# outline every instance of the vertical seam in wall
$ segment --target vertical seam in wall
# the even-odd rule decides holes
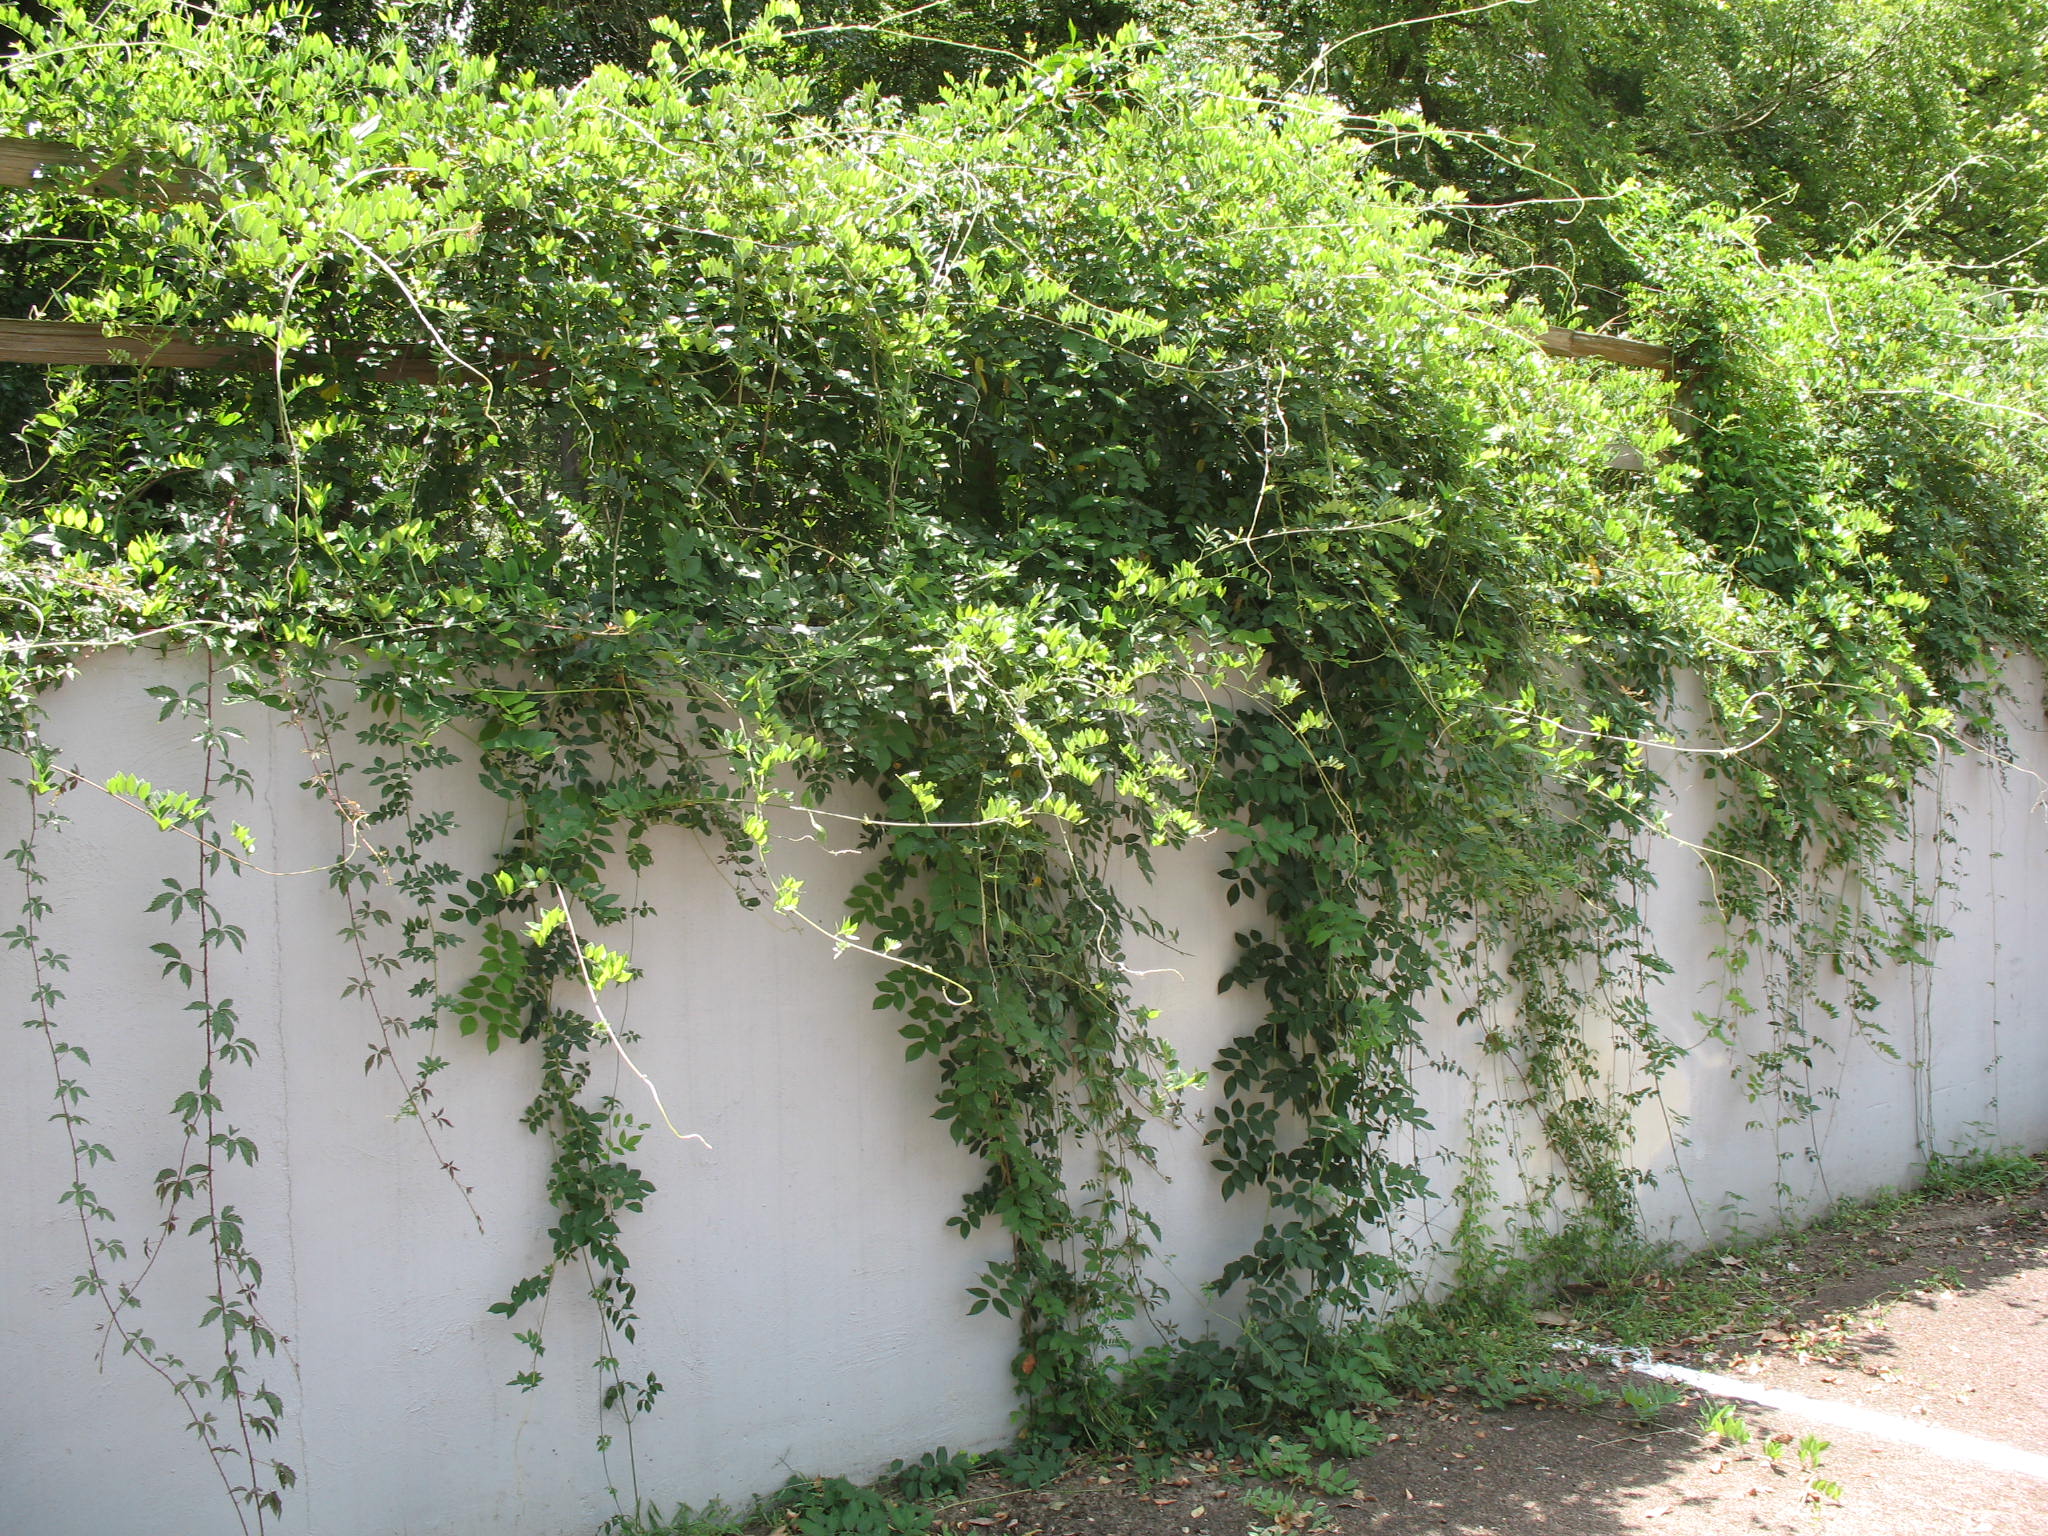
[[[2005,845],[2004,836],[2007,822],[2005,799],[2010,790],[2010,775],[2005,762],[1995,757],[1989,767],[1994,776],[1987,820],[1986,894],[1989,941],[1988,977],[1989,997],[1988,1041],[1990,1054],[1987,1070],[1990,1079],[1986,1121],[1994,1143],[2002,1143],[2000,1077],[2000,999],[1999,978],[2002,948],[1999,936],[2000,895],[1996,876]],[[2011,756],[2011,736],[2000,722],[1998,729],[2006,744],[2004,756]]]
[[[1930,1015],[1924,999],[1928,988],[1923,966],[1908,964],[1908,1064],[1916,1158],[1924,1162],[1931,1148],[1931,1121],[1929,1048],[1925,1038],[1925,1026]],[[1917,906],[1920,894],[1921,816],[1922,795],[1914,794],[1909,801],[1909,830],[1908,899]],[[1934,774],[1937,785],[1941,768],[1938,756]],[[1935,916],[1930,903],[1927,919],[1931,924]]]
[[[301,1286],[301,1261],[291,1140],[293,1101],[288,1040],[290,1017],[285,946],[285,876],[266,878],[271,932],[271,991],[276,1029],[277,1065],[281,1111],[278,1118],[283,1191],[286,1264],[290,1294],[292,1333],[299,1336],[304,1319]],[[314,1531],[318,1531],[320,1502],[313,1498],[316,1474],[312,1466],[306,1421],[307,1401],[297,1350],[280,1351],[292,1370],[297,1410],[292,1415],[296,1437],[294,1469],[299,1475],[300,1497]],[[265,778],[271,789],[260,796],[268,814],[269,848],[281,848],[283,784],[290,776],[280,774],[280,733],[284,727],[275,723],[266,736]]]
[[[1935,884],[1930,903],[1930,933],[1927,944],[1927,972],[1925,1033],[1928,1044],[1928,1069],[1927,1076],[1929,1152],[1935,1151],[1934,1140],[1939,1135],[1936,1120],[1936,1076],[1934,1059],[1937,1037],[1933,1022],[1935,984],[1944,918],[1942,912],[1943,892],[1949,888],[1950,863],[1943,838],[1949,826],[1954,756],[1944,746],[1937,757],[1936,802],[1936,825],[1934,835]],[[1959,902],[1953,904],[1958,914],[1962,909]]]

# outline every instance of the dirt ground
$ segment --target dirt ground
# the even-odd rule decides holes
[[[1348,1498],[1301,1493],[1325,1507],[1292,1528],[1392,1536],[1607,1536],[1628,1531],[1670,1536],[1826,1532],[1841,1536],[2048,1536],[2048,1480],[1774,1409],[1732,1404],[1756,1437],[1744,1446],[1699,1432],[1703,1398],[1691,1393],[1646,1424],[1621,1407],[1524,1406],[1483,1412],[1448,1396],[1381,1415],[1386,1442],[1348,1466],[1360,1485]],[[1767,1277],[1783,1310],[1760,1332],[1699,1337],[1664,1356],[1676,1363],[2048,1456],[2048,1203],[2039,1195],[2001,1202],[1973,1199],[1908,1208],[1877,1229],[1809,1237]],[[1274,1521],[1244,1503],[1256,1483],[1215,1462],[1187,1462],[1167,1482],[1143,1483],[1128,1466],[1089,1466],[1038,1492],[1006,1492],[984,1480],[944,1513],[941,1529],[998,1536],[1238,1536]],[[1580,1353],[1588,1372],[1613,1388],[1644,1382]],[[1797,1442],[1810,1434],[1828,1442],[1816,1469],[1801,1468]],[[1570,1316],[1557,1315],[1560,1340],[1589,1337]],[[1722,1260],[1764,1268],[1769,1257]]]

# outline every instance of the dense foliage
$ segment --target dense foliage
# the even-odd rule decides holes
[[[1390,0],[1308,0],[1273,8],[1276,60],[1369,113],[1406,109],[1441,132],[1404,163],[1417,178],[1441,178],[1502,209],[1471,228],[1466,238],[1529,262],[1555,263],[1580,285],[1557,290],[1597,314],[1611,314],[1634,268],[1603,239],[1599,204],[1575,210],[1574,197],[1605,198],[1633,182],[1654,179],[1725,204],[1768,210],[1759,238],[1774,257],[1888,247],[1982,270],[2030,254],[2043,233],[2040,134],[2048,124],[2047,7],[1980,0],[1804,0],[1784,5],[1703,0],[1518,0],[1470,8]]]
[[[422,1006],[373,1002],[386,1041],[445,1022],[540,1059],[530,1125],[556,1138],[554,1263],[501,1305],[517,1316],[573,1264],[620,1336],[637,1326],[621,1216],[648,1199],[626,1110],[586,1093],[589,1053],[610,1039],[596,995],[631,969],[596,940],[657,822],[719,838],[764,899],[896,961],[877,1000],[944,1073],[939,1113],[985,1167],[957,1222],[1009,1235],[976,1300],[1016,1320],[1027,1427],[1053,1438],[1240,1432],[1276,1412],[1327,1420],[1369,1385],[1338,1324],[1366,1315],[1398,1275],[1368,1240],[1419,1185],[1387,1134],[1419,1116],[1408,1075],[1422,996],[1443,987],[1512,1005],[1486,1046],[1510,1057],[1590,1223],[1625,1232],[1633,1209],[1625,1119],[1592,1042],[1622,1038],[1654,1072],[1671,1058],[1640,983],[1659,963],[1635,912],[1675,688],[1698,678],[1724,803],[1716,858],[1734,954],[1796,991],[1821,951],[1853,974],[1915,941],[1915,913],[1842,901],[1838,876],[1879,859],[1929,744],[1968,724],[2000,643],[2039,646],[2048,585],[2042,343],[2022,294],[1867,242],[1787,261],[1763,221],[1670,185],[1619,192],[1598,223],[1634,334],[1672,346],[1684,385],[1545,358],[1545,315],[1488,242],[1445,236],[1481,216],[1425,159],[1468,142],[1352,114],[1126,34],[907,106],[869,91],[821,111],[812,44],[780,10],[729,45],[672,32],[642,73],[605,66],[559,87],[448,45],[357,27],[351,44],[279,13],[137,3],[31,21],[0,85],[0,128],[188,171],[186,200],[139,208],[62,176],[4,202],[8,246],[65,318],[236,334],[261,357],[244,371],[66,370],[39,380],[0,512],[0,591],[20,618],[5,661],[8,739],[42,808],[70,781],[35,706],[87,648],[171,635],[209,658],[206,689],[165,703],[203,721],[230,694],[270,700],[332,764],[312,781],[344,822],[379,828],[336,862],[367,998],[386,967],[426,979]],[[1223,832],[1225,888],[1245,924],[1224,985],[1262,998],[1264,1021],[1224,1052],[1213,1150],[1226,1193],[1267,1203],[1265,1234],[1219,1278],[1252,1323],[1245,1342],[1123,1359],[1123,1325],[1148,1303],[1147,1220],[1128,1195],[1151,1123],[1191,1071],[1127,995],[1128,866],[1202,831]],[[209,735],[206,784],[111,786],[202,838],[199,876],[166,913],[199,924],[181,965],[208,1024],[205,1082],[180,1112],[206,1156],[161,1193],[187,1216],[231,1171],[215,1073],[252,1050],[197,960],[228,939],[209,880],[233,860],[231,743]],[[276,1411],[248,1373],[263,1340],[250,1267],[212,1219],[225,1367],[210,1381],[241,1426],[201,1434],[258,1523],[280,1500],[248,1429]],[[778,867],[770,810],[839,793],[875,808],[849,830],[877,855],[846,913],[815,912]],[[450,765],[460,724],[519,827],[493,870],[449,868],[413,776]],[[120,1260],[82,1197],[95,1290],[118,1308]],[[46,986],[37,1011],[73,1109],[85,1091]],[[441,359],[439,383],[380,381],[376,345]],[[30,914],[13,942],[48,954],[30,844],[19,852]],[[638,1412],[660,1388],[612,1366],[607,1407]]]
[[[1601,201],[1636,181],[1657,180],[1727,205],[1768,209],[1759,237],[1774,257],[1886,246],[1981,272],[2015,261],[2039,280],[2048,193],[2038,147],[2048,118],[2048,6],[2009,0],[1479,0],[1475,5],[1412,0],[1071,0],[1050,4],[973,0],[941,6],[890,6],[879,0],[819,0],[793,37],[813,104],[828,108],[869,88],[916,103],[937,99],[950,80],[1013,76],[1049,47],[1107,39],[1136,21],[1185,69],[1227,60],[1426,131],[1394,145],[1399,173],[1418,185],[1458,187],[1486,211],[1453,220],[1459,239],[1514,267],[1556,302],[1612,316],[1634,269],[1604,235]],[[500,0],[460,7],[420,0],[404,12],[417,37],[449,37],[552,84],[575,81],[603,62],[637,69],[653,39],[649,18],[662,14],[723,40],[757,19],[762,5],[661,7],[646,0]],[[313,9],[314,22],[346,40],[373,36],[384,13],[358,0],[329,0]]]

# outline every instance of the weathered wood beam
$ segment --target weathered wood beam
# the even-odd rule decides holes
[[[95,327],[48,322],[0,321],[0,360],[57,364],[113,363],[116,349],[141,366],[228,367],[249,348],[182,341],[165,333],[136,332],[125,338],[108,338]],[[159,203],[207,196],[185,173],[161,174],[132,163],[103,167],[85,150],[63,142],[0,137],[0,187],[36,189],[49,171],[99,171],[84,188]],[[1567,358],[1599,358],[1622,366],[1654,369],[1673,376],[1674,360],[1670,348],[1625,338],[1552,327],[1538,339],[1544,352]],[[433,382],[452,372],[430,357],[398,356],[381,365],[376,377],[389,381]]]
[[[227,368],[257,366],[264,355],[247,344],[229,341],[192,341],[162,329],[142,327],[110,329],[98,325],[57,321],[0,319],[0,361],[56,366],[128,365],[149,367]]]
[[[0,319],[0,361],[50,366],[122,366],[213,369],[270,369],[273,352],[235,338],[192,338],[159,327],[110,328],[76,322]],[[430,383],[474,381],[476,375],[409,347],[382,347],[372,344],[345,344],[331,348],[333,355],[369,365],[378,381]]]
[[[157,171],[133,162],[106,165],[78,146],[53,141],[0,137],[0,186],[34,190],[47,186],[47,174],[71,171],[96,173],[82,183],[84,190],[129,197],[150,204],[162,205],[178,201],[211,201],[211,197],[184,171]]]
[[[45,168],[79,168],[89,165],[89,160],[74,147],[47,141],[0,137],[0,187],[33,188]]]
[[[1552,327],[1539,338],[1539,344],[1546,353],[1567,358],[1598,358],[1624,366],[1655,369],[1670,375],[1674,370],[1674,358],[1670,349],[1660,345],[1624,338]]]

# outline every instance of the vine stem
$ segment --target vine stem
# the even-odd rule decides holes
[[[233,1343],[237,1319],[228,1302],[228,1270],[238,1268],[238,1295],[253,1311],[254,1293],[243,1268],[230,1262],[222,1232],[216,1156],[221,1146],[214,1081],[220,1058],[215,989],[211,959],[221,932],[211,903],[210,874],[215,861],[202,844],[197,853],[195,886],[201,930],[197,971],[203,1008],[205,1052],[202,1104],[206,1133],[205,1188],[208,1217],[208,1241],[216,1282],[215,1304],[222,1329],[223,1374],[219,1379],[222,1397],[233,1403],[248,1478],[247,1499],[254,1511],[258,1536],[267,1530],[264,1501],[258,1483],[254,1437],[238,1366],[240,1356]],[[214,718],[217,697],[217,663],[210,650],[206,655],[200,806],[211,807],[218,766],[218,749]]]
[[[367,1000],[378,1029],[381,1046],[375,1053],[397,1079],[405,1108],[419,1125],[431,1155],[456,1189],[480,1234],[485,1230],[483,1219],[474,1201],[472,1187],[463,1183],[458,1166],[441,1149],[433,1124],[439,1113],[427,1108],[431,1093],[423,1076],[410,1076],[400,1068],[396,1055],[396,1036],[409,1030],[394,1021],[384,1007],[372,971],[371,959],[365,948],[363,926],[352,907],[346,935],[351,943],[359,993]],[[341,791],[339,758],[335,755],[332,719],[317,691],[302,700],[309,707],[298,712],[296,722],[309,759],[314,765],[313,783],[346,827],[344,849],[333,867],[341,872],[358,849],[367,850],[388,883],[389,855],[361,834],[362,810]],[[417,832],[407,812],[408,835]],[[307,716],[311,713],[316,725],[309,731]],[[348,901],[348,887],[343,885],[344,902]]]
[[[618,1364],[618,1348],[608,1309],[601,1303],[596,1310],[602,1360],[612,1361],[611,1377],[618,1390],[616,1409],[620,1415],[633,1514],[637,1517],[643,1510],[643,1498],[639,1480],[635,1430],[636,1421],[631,1392],[624,1389],[623,1371]],[[600,1283],[594,1267],[587,1252],[582,1259],[590,1296],[600,1295]],[[601,1433],[599,1441],[599,1456],[610,1481],[609,1445]]]
[[[188,1424],[200,1440],[245,1533],[251,1529],[225,1462],[234,1450],[222,1444],[196,1401],[201,1387],[190,1374],[174,1375],[172,1357],[160,1358],[152,1342],[129,1326],[122,1309],[140,1306],[139,1285],[154,1262],[154,1252],[134,1282],[116,1286],[100,1264],[104,1241],[93,1236],[92,1220],[114,1218],[86,1183],[87,1166],[109,1152],[81,1141],[78,1128],[86,1122],[73,1107],[85,1094],[74,1079],[66,1077],[62,1056],[69,1054],[85,1060],[84,1052],[58,1039],[51,1005],[63,995],[56,989],[50,972],[68,967],[64,956],[42,948],[40,919],[50,908],[34,889],[45,878],[37,871],[35,846],[48,814],[39,807],[48,765],[35,763],[36,778],[25,785],[30,808],[28,830],[14,857],[22,879],[22,923],[8,942],[28,951],[37,1016],[27,1023],[43,1036],[52,1068],[58,1120],[64,1128],[74,1178],[66,1201],[74,1206],[87,1266],[73,1293],[91,1292],[106,1315],[104,1337],[120,1339],[123,1354],[133,1356],[168,1386],[186,1413]]]
[[[710,1151],[710,1143],[700,1134],[682,1132],[670,1117],[653,1080],[634,1063],[618,1033],[608,1019],[599,1000],[598,989],[590,972],[568,898],[559,883],[550,884],[575,954],[579,976],[588,995],[592,1012],[600,1028],[628,1070],[639,1080],[650,1096],[667,1129],[679,1140],[693,1141]]]

